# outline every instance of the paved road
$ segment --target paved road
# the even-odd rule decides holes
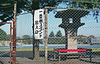
[[[61,62],[59,62],[57,61],[59,60],[55,61],[50,60],[52,61],[48,60],[48,64],[100,64],[100,57],[98,58],[93,58],[91,63],[89,60],[89,58],[82,58],[81,60],[77,59],[73,59],[61,60]],[[33,60],[26,58],[17,58],[16,60],[16,64],[44,64],[45,61],[44,58],[40,58],[39,60]],[[9,63],[9,58],[0,58],[1,63],[0,64],[9,64],[8,61]],[[98,59],[99,59],[99,60],[98,61]]]

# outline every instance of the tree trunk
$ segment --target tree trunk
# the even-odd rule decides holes
[[[34,10],[33,13],[33,59],[38,60],[39,60],[39,41],[37,40],[35,40],[34,35]]]

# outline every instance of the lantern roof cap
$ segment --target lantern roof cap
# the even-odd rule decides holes
[[[72,18],[76,17],[80,18],[83,17],[89,13],[89,11],[81,10],[71,10],[70,9],[66,10],[57,12],[58,13],[54,16],[57,18]]]

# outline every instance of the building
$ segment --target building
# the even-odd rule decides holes
[[[99,44],[100,46],[100,38],[91,38],[91,44],[95,44],[98,45]]]

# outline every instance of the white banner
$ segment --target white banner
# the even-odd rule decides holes
[[[39,10],[35,10],[34,15],[34,35],[35,39],[43,39],[44,37],[43,33],[44,35],[44,9],[37,9]]]

